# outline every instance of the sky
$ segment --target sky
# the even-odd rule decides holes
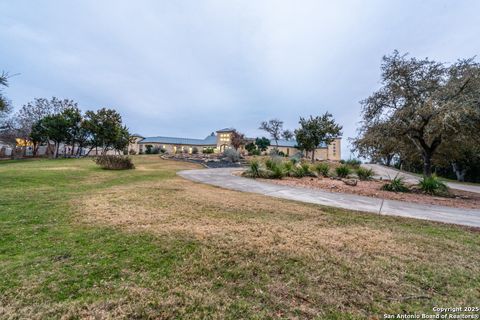
[[[9,88],[4,92],[16,109],[37,97],[71,98],[85,111],[108,107],[118,109],[130,131],[147,136],[157,135],[202,138],[220,128],[233,127],[251,137],[266,135],[258,129],[261,121],[276,118],[283,120],[286,129],[296,129],[300,116],[319,115],[329,111],[343,127],[342,158],[350,157],[348,138],[356,135],[361,113],[361,101],[380,87],[380,66],[382,57],[396,49],[412,56],[448,62],[478,55],[480,51],[480,1],[402,0],[377,1],[263,0],[179,0],[173,1],[135,0],[46,0],[40,1],[0,0],[0,69],[12,75]]]

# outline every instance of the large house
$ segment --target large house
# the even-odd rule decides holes
[[[231,137],[235,129],[233,128],[225,128],[212,133],[203,139],[185,138],[159,136],[151,137],[146,137],[136,134],[133,135],[133,141],[129,146],[129,152],[140,153],[145,153],[148,145],[154,148],[162,149],[166,152],[170,153],[185,152],[191,153],[195,150],[201,152],[208,148],[216,152],[223,152],[225,149],[232,148],[231,141]],[[334,140],[330,145],[319,145],[315,152],[315,158],[319,160],[341,160],[341,137]],[[293,155],[300,152],[294,139],[292,140],[278,140],[278,150],[283,152],[286,155]],[[277,147],[276,141],[270,140],[271,145],[267,151]],[[247,139],[252,141],[255,139]],[[308,153],[306,156],[310,156]]]

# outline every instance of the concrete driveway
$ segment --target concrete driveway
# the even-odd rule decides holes
[[[233,175],[233,171],[240,170],[237,168],[222,168],[220,169],[211,169],[187,170],[178,172],[178,175],[190,180],[229,189],[239,191],[257,193],[274,197],[311,203],[359,211],[369,212],[377,214],[406,217],[427,220],[456,224],[474,227],[480,227],[480,209],[463,209],[440,206],[428,205],[381,199],[350,194],[338,193],[306,188],[280,185],[258,181],[253,179],[245,178]]]
[[[388,179],[393,178],[397,175],[403,177],[406,182],[414,184],[418,183],[419,177],[410,173],[398,170],[397,169],[376,164],[362,164],[363,167],[370,168],[374,170],[376,174],[375,173],[375,178],[379,178]],[[451,182],[446,183],[449,188],[466,191],[477,193],[480,193],[480,185],[474,185],[466,184]]]

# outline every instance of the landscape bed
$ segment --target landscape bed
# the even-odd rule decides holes
[[[122,171],[102,170],[89,159],[10,161],[0,163],[1,208],[0,225],[0,318],[65,318],[190,318],[254,319],[285,318],[312,319],[382,319],[384,313],[430,312],[434,306],[474,306],[480,303],[480,238],[477,230],[438,223],[354,212],[221,189],[184,180],[175,174],[179,170],[201,167],[190,163],[162,160],[157,156],[134,156],[135,169]]]
[[[404,201],[416,203],[447,206],[452,207],[465,208],[480,209],[480,194],[476,193],[452,189],[448,197],[435,196],[418,192],[393,192],[381,190],[381,188],[388,180],[357,181],[357,186],[351,186],[347,185],[342,181],[337,179],[309,177],[295,178],[286,177],[280,180],[278,179],[259,179],[265,182],[278,184],[282,185],[297,186],[316,189],[320,189],[325,191],[334,192],[348,193],[377,198]]]

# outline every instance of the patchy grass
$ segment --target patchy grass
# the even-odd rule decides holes
[[[138,156],[134,158],[136,169],[129,171],[107,171],[99,169],[90,159],[0,163],[0,207],[0,318],[230,318],[296,318],[343,319],[382,318],[383,313],[429,312],[433,306],[471,306],[480,304],[480,238],[478,233],[463,228],[415,220],[364,214],[225,190],[184,180],[174,175],[177,170],[196,167],[191,164],[161,160],[156,156]]]

